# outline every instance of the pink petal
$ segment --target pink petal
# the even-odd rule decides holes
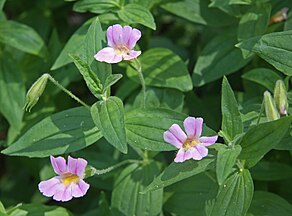
[[[183,144],[183,143],[180,142],[171,132],[167,131],[165,132],[163,133],[165,134],[163,134],[165,142],[169,143],[173,145],[178,148],[181,148]]]
[[[111,47],[116,47],[115,43],[113,41],[113,28],[111,25],[109,28],[108,26],[107,33],[107,38],[108,46]]]
[[[175,124],[173,124],[169,129],[170,132],[182,143],[184,143],[186,141],[187,137],[186,135],[180,127],[179,125]]]
[[[200,144],[196,145],[195,147],[202,157],[206,157],[208,154],[208,149],[204,146]]]
[[[56,177],[54,177],[50,179],[45,181],[41,181],[38,186],[39,189],[41,193],[45,196],[49,197],[53,196],[56,192],[60,184],[62,184],[60,180],[60,178]]]
[[[126,60],[130,60],[138,57],[141,53],[141,51],[139,51],[131,50],[129,54],[130,55],[123,55],[123,59]]]
[[[185,156],[184,158],[185,153],[184,149],[181,148],[177,153],[176,158],[175,156],[174,162],[178,163],[186,161],[185,160]]]
[[[115,25],[113,25],[112,28],[112,42],[114,46],[115,47],[116,47],[123,44],[122,42],[123,38],[123,29],[121,25],[117,24]]]
[[[186,140],[187,137],[186,136],[179,126],[177,124],[173,124],[169,129],[168,131],[164,132],[164,140],[169,143],[173,145],[178,148],[181,148],[183,144]]]
[[[199,140],[201,144],[205,146],[209,146],[213,144],[217,141],[218,137],[219,136],[213,136],[209,137],[200,137]]]
[[[87,165],[87,161],[81,158],[75,159],[69,156],[68,159],[68,171],[73,174],[77,175],[81,178],[85,177],[84,176],[85,170]]]
[[[190,148],[186,150],[184,156],[184,160],[188,160],[192,158],[193,156],[192,148]]]
[[[188,136],[189,137],[193,137],[197,139],[198,138],[201,136],[203,123],[203,119],[201,118],[187,117],[184,121],[184,125],[186,132]]]
[[[192,149],[191,147],[192,158],[195,160],[201,160],[202,158],[201,154],[199,152],[196,148],[197,147],[193,147]]]
[[[60,174],[59,175],[67,171],[67,169],[66,162],[64,158],[59,156],[60,157],[55,158],[52,156],[50,156],[51,163],[56,174]]]
[[[67,186],[64,185],[64,184],[60,184],[62,185],[58,190],[53,197],[54,200],[59,201],[64,201],[62,202],[68,201],[72,199],[72,190],[71,186],[72,186],[71,184]]]
[[[121,61],[122,61],[122,54],[116,54],[114,49],[110,47],[106,47],[101,50],[94,56],[97,61],[111,63],[117,63]]]
[[[134,48],[137,42],[141,37],[141,32],[139,30],[134,28],[132,31],[131,35],[128,40],[126,44],[126,45],[130,50]]]
[[[79,184],[72,184],[72,193],[73,197],[80,197],[84,196],[87,192],[89,188],[89,184],[88,184],[82,180],[81,180],[77,183]]]
[[[130,26],[124,26],[122,30],[122,44],[126,46],[127,47],[128,47],[127,44],[131,36],[133,30],[132,29]]]

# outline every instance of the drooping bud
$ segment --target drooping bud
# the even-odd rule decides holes
[[[268,121],[271,121],[276,120],[280,118],[280,115],[278,111],[277,110],[274,99],[273,98],[270,93],[271,92],[265,91],[264,96],[264,101],[265,111]]]
[[[274,14],[271,18],[270,20],[270,24],[282,22],[288,19],[288,14],[289,8],[285,7],[283,8],[279,11]]]
[[[288,105],[289,107],[288,103],[287,92],[284,82],[282,80],[278,80],[276,83],[274,91],[274,96],[276,105],[281,115],[287,115]]]
[[[30,112],[33,107],[35,106],[39,99],[39,98],[42,94],[46,86],[48,79],[50,75],[46,73],[47,74],[44,74],[39,78],[38,79],[31,87],[27,93],[26,96],[25,107],[24,105],[25,110]]]

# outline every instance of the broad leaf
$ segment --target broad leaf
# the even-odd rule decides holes
[[[95,126],[93,122],[89,111],[83,107],[79,107],[57,113],[42,120],[31,128],[20,138],[6,149],[1,152],[4,154],[9,155],[33,157],[47,157],[51,155],[58,155],[73,152],[84,148],[94,143],[103,136]]]
[[[159,172],[159,168],[156,162],[151,162],[150,164],[146,164],[141,167],[137,164],[133,164],[125,168],[121,173],[116,180],[114,185],[114,189],[112,195],[112,215],[140,215],[147,216],[158,215],[162,210],[163,189],[161,189],[151,192],[144,194],[140,193],[153,179]]]
[[[69,216],[71,215],[65,208],[56,206],[47,206],[39,204],[23,204],[25,205],[20,205],[19,207],[12,209],[14,210],[9,211],[9,215],[12,216],[30,216],[37,215],[56,216]]]
[[[46,57],[47,53],[47,51],[43,40],[42,39],[35,30],[30,27],[26,25],[22,24],[12,21],[0,21],[0,43],[3,43],[25,52],[42,57]]]
[[[212,216],[240,216],[245,215],[251,203],[254,189],[253,185],[253,181],[250,174],[246,169],[241,172],[236,172],[231,176],[220,186],[218,194],[214,202],[207,215]]]
[[[147,186],[143,192],[144,193],[148,193],[146,192],[157,190],[161,188],[166,187],[182,180],[203,172],[210,169],[214,167],[214,159],[209,158],[205,158],[201,161],[189,160],[182,163],[176,163],[174,162],[169,165],[161,174],[152,181],[152,183]]]
[[[246,166],[250,167],[254,166],[262,157],[279,143],[286,133],[291,124],[292,120],[292,116],[284,117],[278,120],[261,124],[255,127],[249,129],[242,139],[240,143],[242,150],[239,156],[239,158],[246,161]]]
[[[130,25],[131,24],[137,24],[135,23],[141,24],[145,26],[154,30],[156,29],[156,25],[154,21],[154,19],[150,11],[146,8],[138,4],[127,4],[127,5],[121,8],[122,9],[118,11],[118,16],[125,22]]]
[[[164,48],[153,48],[143,53],[139,59],[141,61],[143,74],[144,74],[146,85],[159,87],[163,87],[174,88],[184,92],[192,90],[192,82],[187,67],[183,61],[176,54],[169,50]],[[138,83],[138,77],[136,71],[130,67],[127,68],[127,74],[130,78],[135,79]]]
[[[111,11],[118,10],[119,6],[120,8],[119,1],[117,0],[81,0],[77,2],[76,2],[73,7],[73,10],[77,12],[88,12],[100,14]]]
[[[117,97],[109,97],[104,101],[100,101],[94,104],[91,109],[91,114],[94,122],[101,131],[106,140],[115,147],[123,153],[127,153],[127,143],[125,127],[124,116],[124,110],[122,101]]]

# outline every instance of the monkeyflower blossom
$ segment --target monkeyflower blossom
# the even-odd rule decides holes
[[[137,58],[141,53],[141,51],[137,51],[133,50],[134,47],[141,36],[141,32],[137,29],[129,27],[131,26],[126,26],[122,27],[122,26],[118,24],[114,24],[116,25],[110,26],[107,30],[107,37],[108,47],[104,48],[101,50],[94,56],[97,61],[111,63],[117,63],[122,61],[123,60],[129,60]]]
[[[176,162],[183,162],[192,158],[192,159],[196,160],[200,160],[208,155],[208,150],[207,146],[214,144],[218,138],[218,136],[210,136],[212,137],[201,136],[203,124],[203,119],[201,118],[187,117],[184,121],[184,126],[186,133],[186,135],[179,125],[173,124],[164,134],[164,140],[179,149],[176,156],[174,160]]]
[[[48,180],[40,182],[38,186],[41,193],[45,196],[49,197],[53,197],[54,200],[63,202],[71,200],[74,196],[76,198],[84,196],[89,188],[89,184],[86,183],[83,179],[85,175],[85,169],[87,165],[87,161],[81,158],[75,159],[69,156],[68,159],[68,165],[66,165],[66,160],[62,157],[55,157],[51,156],[50,158],[52,166],[55,172],[59,176],[56,176]]]

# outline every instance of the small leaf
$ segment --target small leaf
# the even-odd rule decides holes
[[[3,43],[25,52],[42,57],[46,57],[47,53],[47,49],[46,48],[43,40],[42,39],[35,30],[28,26],[17,22],[11,21],[0,21],[0,43]]]
[[[153,48],[143,53],[139,59],[141,62],[143,74],[145,78],[146,85],[159,87],[163,87],[174,88],[184,92],[189,91],[193,89],[191,78],[188,71],[186,64],[176,54],[169,50],[164,48]],[[128,67],[127,71],[127,75],[131,78],[138,82],[139,82],[138,76],[136,71],[132,68]]]
[[[89,12],[93,13],[102,14],[110,11],[114,11],[118,9],[119,7],[119,1],[117,0],[80,0],[74,4],[73,9],[74,11],[82,13],[85,12]]]
[[[60,215],[65,216],[69,216],[71,215],[65,208],[56,206],[47,206],[39,204],[24,204],[10,210],[9,211],[9,215],[13,216],[36,215],[53,215],[57,216]]]
[[[0,153],[8,155],[34,157],[47,157],[51,155],[58,155],[73,152],[84,148],[94,143],[103,136],[95,126],[90,115],[90,113],[85,107],[79,107],[60,112],[46,118],[41,121],[28,130],[27,132],[14,143]]]
[[[124,76],[121,74],[112,74],[108,76],[105,82],[105,85],[103,87],[103,92],[104,94],[107,90],[109,88],[121,79]]]
[[[252,179],[250,174],[248,170],[244,170],[241,172],[236,172],[231,176],[220,186],[218,194],[213,205],[210,210],[208,216],[240,216],[245,215],[251,203],[253,195],[254,188]]]
[[[156,25],[154,21],[154,19],[150,11],[146,8],[140,5],[136,4],[127,4],[126,6],[122,7],[122,9],[118,11],[118,15],[122,20],[128,24],[134,24],[138,23],[143,25],[154,30],[156,29]]]
[[[4,206],[0,200],[0,214],[5,214],[2,216],[5,216],[6,211]]]
[[[127,144],[125,127],[124,118],[124,110],[122,101],[117,97],[110,97],[104,101],[100,101],[94,104],[91,109],[91,114],[94,122],[101,131],[107,141],[123,153],[127,153]]]
[[[203,172],[210,169],[214,166],[214,159],[206,158],[204,158],[204,159],[200,161],[190,160],[186,161],[183,163],[177,163],[173,162],[157,177],[144,189],[143,193],[148,193],[146,192],[157,190],[161,188],[166,187],[182,180]]]

